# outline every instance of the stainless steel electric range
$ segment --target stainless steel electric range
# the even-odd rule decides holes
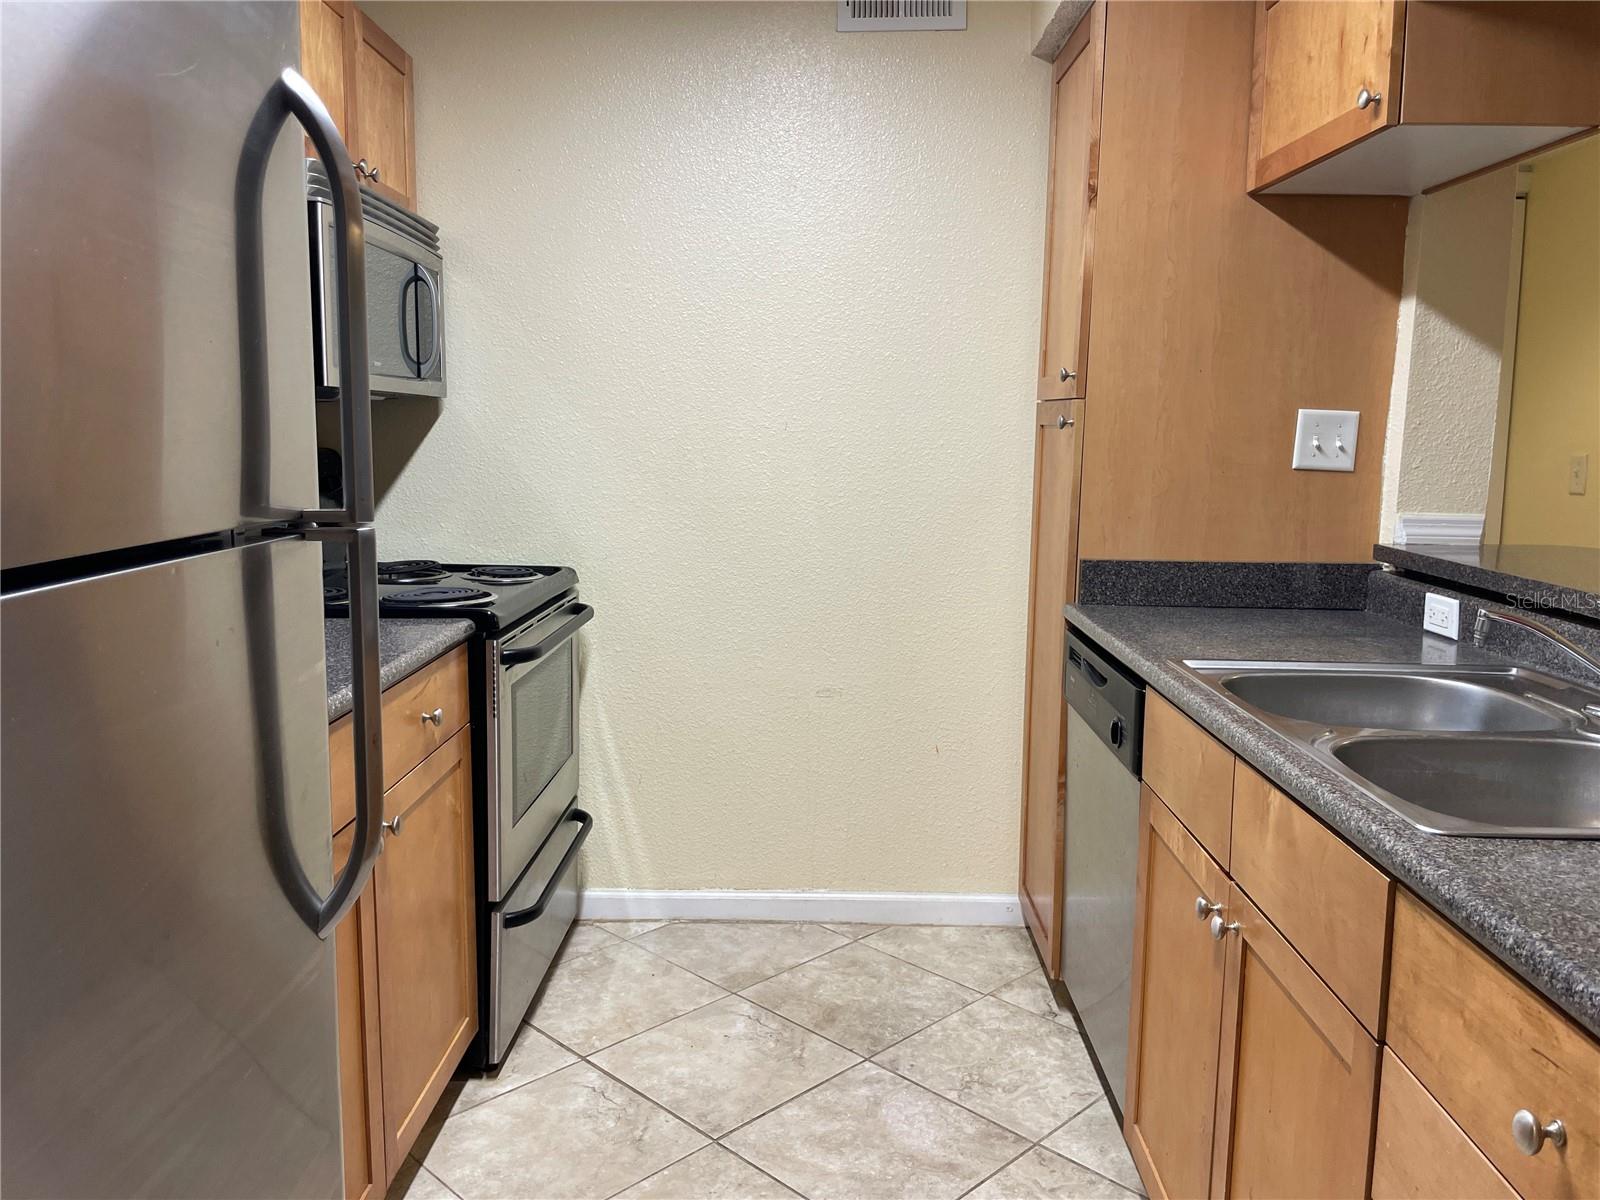
[[[479,898],[480,1034],[469,1056],[474,1066],[493,1067],[502,1061],[576,913],[580,881],[573,863],[593,824],[589,814],[576,807],[579,764],[577,716],[579,685],[576,631],[593,618],[594,608],[578,599],[576,572],[569,567],[452,564],[418,559],[379,563],[379,616],[468,618],[478,627],[470,649],[477,874]],[[340,615],[347,604],[342,568],[330,567],[324,577],[324,603],[330,615]]]

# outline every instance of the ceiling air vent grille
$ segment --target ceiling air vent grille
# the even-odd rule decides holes
[[[839,0],[837,28],[842,32],[906,31],[915,30],[964,30],[967,26],[967,0]]]

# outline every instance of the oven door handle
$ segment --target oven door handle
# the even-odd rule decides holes
[[[536,661],[545,657],[576,632],[578,628],[590,621],[594,615],[594,609],[591,605],[575,602],[566,611],[568,619],[530,646],[501,651],[500,662],[503,667]]]
[[[536,921],[543,915],[593,827],[593,817],[586,811],[574,808],[569,813],[563,824],[577,822],[580,826],[536,902],[527,908],[504,914],[502,918],[504,928],[515,928]]]

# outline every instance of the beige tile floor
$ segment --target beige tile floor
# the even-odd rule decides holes
[[[391,1190],[390,1200],[646,1200],[763,1200],[801,1196],[817,1200],[1058,1197],[1133,1200],[1140,1183],[1070,1016],[1058,1011],[1024,933],[1016,928],[890,927],[794,923],[632,921],[575,925],[513,1052],[497,1076],[452,1083]]]

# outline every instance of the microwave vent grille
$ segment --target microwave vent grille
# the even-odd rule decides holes
[[[365,185],[360,185],[364,220],[388,229],[415,242],[436,254],[440,253],[438,226],[384,197]],[[325,169],[319,160],[308,157],[305,164],[307,199],[313,203],[332,204],[332,188]]]

